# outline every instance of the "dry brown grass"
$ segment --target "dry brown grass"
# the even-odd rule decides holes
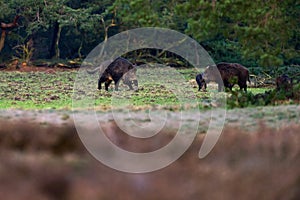
[[[144,174],[130,174],[118,172],[103,165],[90,156],[85,150],[77,136],[75,128],[71,124],[63,126],[55,126],[48,124],[29,123],[24,121],[4,121],[0,121],[0,189],[1,199],[64,199],[68,200],[95,199],[120,199],[124,200],[143,199],[149,200],[158,199],[193,199],[218,199],[227,200],[236,199],[293,200],[300,199],[300,125],[293,125],[275,131],[262,125],[257,132],[244,132],[236,128],[227,127],[212,152],[205,158],[201,160],[197,157],[204,135],[198,135],[190,148],[178,161],[163,169],[155,172]],[[124,148],[134,151],[143,152],[158,148],[172,139],[173,134],[166,129],[151,141],[144,142],[126,137],[122,131],[118,129],[114,123],[106,123],[104,128],[109,136],[117,144]]]

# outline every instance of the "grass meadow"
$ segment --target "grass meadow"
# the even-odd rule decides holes
[[[138,71],[139,85],[139,90],[135,92],[128,91],[128,87],[122,84],[119,92],[114,92],[114,84],[112,83],[108,92],[104,90],[97,91],[97,74],[95,77],[95,84],[90,86],[90,91],[94,94],[95,106],[98,109],[109,109],[113,104],[112,97],[119,97],[114,99],[130,98],[130,105],[138,107],[158,105],[168,107],[175,110],[181,102],[198,101],[200,108],[209,107],[209,101],[210,95],[208,92],[198,91],[197,85],[194,79],[197,73],[196,69],[190,68],[184,68],[168,74],[150,69],[142,69]],[[72,109],[72,97],[74,90],[74,82],[76,81],[77,71],[68,71],[52,73],[42,72],[19,72],[15,71],[11,72],[2,71],[0,74],[0,109],[12,108],[25,109]],[[270,88],[257,88],[251,87],[247,90],[253,94],[263,93]],[[237,86],[233,90],[238,90]],[[217,88],[212,89],[216,91]]]

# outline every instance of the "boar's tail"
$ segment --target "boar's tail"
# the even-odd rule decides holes
[[[101,69],[99,68],[101,67],[98,67],[92,70],[85,69],[87,70],[85,71],[89,74],[93,74]]]

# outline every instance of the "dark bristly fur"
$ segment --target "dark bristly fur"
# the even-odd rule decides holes
[[[231,90],[236,83],[237,83],[242,91],[243,88],[246,93],[247,89],[247,81],[251,82],[250,81],[249,74],[249,70],[245,67],[240,64],[236,63],[227,63],[221,62],[223,63],[219,63],[215,66],[208,66],[204,72],[203,77],[206,82],[207,83],[211,81],[218,83],[218,90],[221,91],[222,89],[222,83],[223,83],[225,87],[230,89]],[[220,75],[222,77],[219,77],[219,73]]]
[[[131,62],[124,58],[120,57],[119,57],[110,64],[108,66],[98,79],[98,89],[101,90],[101,84],[105,82],[105,90],[108,91],[108,88],[112,81],[114,81],[115,85],[115,89],[117,92],[119,84],[119,82],[123,77],[123,80],[124,84],[128,85],[131,90],[134,90],[133,85],[138,88],[138,82],[136,76],[136,72],[137,68]],[[86,71],[90,74],[100,71],[102,66],[99,67],[91,71]]]
[[[205,80],[203,78],[203,74],[198,74],[196,77],[196,81],[198,85],[199,88],[198,89],[199,92],[204,86],[204,90],[206,90],[207,86]]]
[[[292,88],[292,80],[288,75],[284,74],[276,78],[276,86],[277,90],[284,89],[286,91],[291,90]]]

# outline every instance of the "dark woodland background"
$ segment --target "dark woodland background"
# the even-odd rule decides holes
[[[126,30],[139,27],[163,27],[172,29],[188,35],[198,41],[210,54],[215,61],[237,62],[249,67],[268,68],[277,68],[283,66],[300,65],[300,2],[296,0],[254,0],[250,1],[236,0],[217,1],[213,0],[192,0],[186,1],[176,0],[63,0],[0,0],[0,23],[12,23],[16,16],[20,16],[16,27],[6,30],[2,29],[2,34],[5,30],[4,45],[0,54],[0,62],[6,62],[17,57],[22,60],[53,59],[82,59],[95,47],[106,38]]]

